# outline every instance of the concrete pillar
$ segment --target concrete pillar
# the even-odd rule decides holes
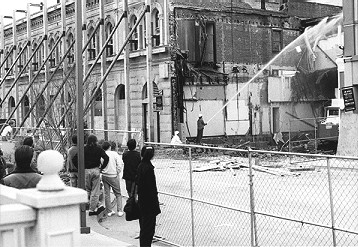
[[[43,177],[40,181],[35,189],[19,190],[16,196],[16,202],[27,205],[37,210],[37,218],[35,226],[26,229],[25,235],[26,239],[25,241],[27,246],[36,246],[40,247],[51,246],[63,246],[80,246],[80,203],[87,202],[87,193],[83,190],[64,185],[57,173],[62,169],[64,161],[62,154],[54,150],[46,150],[39,155],[38,160],[38,169],[44,173]]]
[[[343,0],[343,11],[344,21],[343,25],[344,37],[344,79],[340,86],[343,87],[358,86],[358,21],[358,2],[355,0]],[[358,121],[358,111],[342,112],[340,121],[339,132],[339,137],[337,151],[337,155],[356,156],[358,155],[358,128],[355,126]],[[357,107],[358,102],[355,102]]]

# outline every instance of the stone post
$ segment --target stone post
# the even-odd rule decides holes
[[[64,184],[58,176],[58,172],[62,169],[64,162],[63,156],[58,152],[54,150],[47,150],[39,154],[38,161],[38,169],[45,174],[38,184],[36,189],[29,189],[19,190],[16,197],[17,202],[23,204],[27,205],[37,210],[37,219],[35,227],[27,228],[25,233],[27,246],[35,246],[39,247],[52,246],[80,246],[80,204],[87,202],[87,194],[84,190],[77,188],[69,187]]]

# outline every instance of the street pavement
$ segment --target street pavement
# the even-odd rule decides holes
[[[95,216],[89,216],[86,210],[86,226],[90,228],[90,234],[81,234],[80,238],[82,247],[102,247],[133,246],[139,246],[139,233],[140,229],[138,220],[132,221],[125,221],[125,214],[121,217],[115,215],[108,217],[106,215],[106,210],[99,215]],[[154,246],[170,246],[161,242],[156,242],[151,245]],[[125,205],[126,197],[123,197],[123,205]]]

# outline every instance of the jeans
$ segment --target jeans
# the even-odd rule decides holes
[[[113,191],[116,198],[117,206],[117,212],[122,211],[122,197],[121,193],[119,176],[118,175],[115,177],[108,177],[104,175],[102,175],[102,181],[104,186],[105,200],[105,205],[107,210],[111,212],[112,208],[110,196],[110,189],[112,188]]]
[[[85,169],[85,186],[89,199],[90,204],[89,206],[89,210],[91,211],[95,211],[97,207],[99,201],[100,189],[100,172],[99,168],[95,168],[91,169]]]
[[[128,197],[131,197],[132,193],[132,187],[134,182],[135,184],[135,181],[129,180],[125,180],[127,193],[128,193]]]
[[[70,172],[70,186],[73,187],[78,187],[78,172]]]

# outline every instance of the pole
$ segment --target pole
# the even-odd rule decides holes
[[[99,0],[100,16],[100,23],[101,23],[99,31],[100,31],[99,40],[100,47],[103,49],[104,46],[107,47],[107,44],[105,44],[106,38],[104,20],[104,0]],[[105,80],[102,87],[102,104],[103,122],[104,130],[108,130],[108,120],[107,101],[108,97],[107,96],[107,83]],[[101,67],[100,69],[101,73],[101,77],[102,79],[106,71],[106,52],[101,53]],[[108,141],[108,131],[104,131],[104,139]]]
[[[78,42],[75,42],[75,61],[76,65],[75,70],[76,83],[77,105],[77,133],[78,145],[79,183],[79,188],[85,189],[85,179],[84,156],[84,138],[83,105],[83,77],[82,54],[82,17],[82,0],[76,0],[75,3],[75,25],[76,31],[75,40]],[[81,224],[81,233],[90,233],[90,228],[86,226],[86,211],[85,204],[81,204],[80,220]]]
[[[190,178],[190,196],[191,214],[191,224],[192,242],[192,246],[195,246],[195,233],[194,228],[195,230],[194,211],[193,192],[193,185],[192,172],[193,174],[192,165],[192,149],[193,148],[189,147],[189,160]]]
[[[146,68],[147,79],[147,83],[148,105],[148,110],[149,136],[149,141],[154,141],[154,122],[153,101],[153,83],[151,74],[152,70],[152,39],[151,12],[151,0],[145,0],[146,7],[147,9],[145,21],[146,29],[146,62],[147,70]]]
[[[130,131],[131,127],[131,120],[130,118],[131,114],[130,93],[130,84],[129,79],[130,67],[129,58],[130,48],[127,44],[124,49],[124,73],[125,93],[125,108],[126,112],[125,119],[126,117],[125,128],[126,130]],[[127,12],[128,14],[128,0],[123,0],[123,12],[125,13],[124,24],[124,32],[123,41],[125,44],[125,39],[128,35],[129,31],[128,24],[128,17]],[[128,141],[130,138],[130,133],[128,133],[127,138]]]
[[[249,163],[249,178],[250,198],[250,203],[251,229],[251,246],[257,246],[257,242],[256,223],[255,210],[254,197],[253,178],[252,166],[253,164],[252,152],[250,148],[248,151]]]
[[[328,178],[329,192],[330,202],[331,216],[332,232],[332,236],[333,246],[337,246],[336,234],[335,229],[335,218],[333,200],[332,182],[331,176],[330,161],[329,157],[328,159],[327,157],[327,172]]]

